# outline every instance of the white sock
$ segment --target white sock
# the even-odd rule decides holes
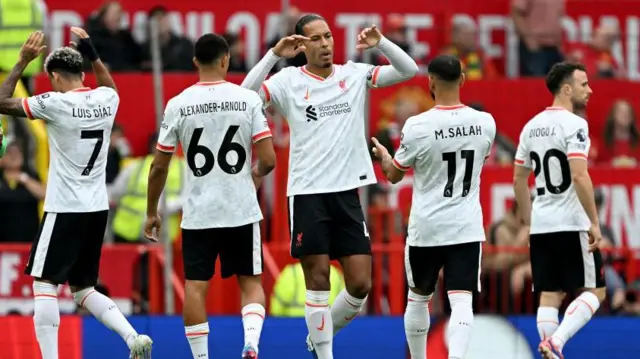
[[[57,295],[57,285],[36,281],[33,282],[34,302],[34,325],[37,338],[43,359],[58,359],[58,333],[60,322],[60,316]]]
[[[265,316],[265,308],[261,304],[253,303],[243,307],[241,311],[244,330],[245,345],[250,345],[258,350],[259,342]]]
[[[128,347],[131,348],[137,335],[137,333],[113,301],[104,295],[96,291],[93,287],[89,287],[73,294],[75,302],[80,306],[85,308],[97,319],[108,328],[120,335],[127,344]]]
[[[203,323],[191,326],[185,327],[185,331],[194,359],[209,359],[208,350],[208,341],[209,327],[208,322]]]
[[[355,318],[361,310],[366,299],[366,297],[362,299],[354,297],[347,292],[344,288],[338,295],[331,308],[331,315],[333,323],[334,332],[334,336],[343,328],[349,324],[353,318]]]
[[[419,295],[409,290],[408,297],[408,301],[404,316],[404,325],[407,341],[412,359],[426,359],[427,352],[426,351],[428,330],[430,326],[430,319],[428,306],[431,296],[425,296]]]
[[[318,359],[333,359],[332,345],[333,333],[333,322],[328,303],[330,291],[316,291],[306,290],[305,317],[311,340],[314,345]]]
[[[598,309],[600,305],[600,301],[596,295],[590,292],[584,292],[568,306],[563,319],[560,325],[552,337],[553,343],[559,346],[560,350],[572,336],[573,337],[584,325],[586,325]]]
[[[454,292],[449,292],[448,295],[452,311],[448,328],[448,341],[449,359],[462,359],[466,353],[471,338],[474,316],[472,306],[472,293],[456,291]]]
[[[537,311],[537,326],[540,337],[543,341],[551,337],[555,333],[558,328],[559,324],[558,315],[559,312],[557,308],[551,307],[539,307]]]

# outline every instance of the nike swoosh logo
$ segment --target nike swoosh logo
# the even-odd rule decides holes
[[[322,331],[324,330],[325,324],[325,318],[323,314],[321,324],[319,327],[316,327],[317,330]]]
[[[348,317],[346,316],[343,318],[348,321],[349,321],[356,317],[358,314],[357,312],[356,314],[352,314],[354,315]]]

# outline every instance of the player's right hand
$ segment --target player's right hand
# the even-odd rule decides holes
[[[304,41],[309,41],[310,39],[306,37],[299,35],[291,35],[283,38],[274,46],[273,50],[274,54],[280,57],[287,58],[292,58],[302,52],[306,50],[304,43]]]
[[[36,31],[31,33],[29,37],[24,44],[21,49],[20,54],[20,60],[25,63],[29,63],[39,57],[43,53],[46,48],[44,44],[44,35],[42,31]]]
[[[377,158],[383,158],[385,154],[388,154],[388,150],[381,144],[379,142],[375,137],[372,137],[371,140],[374,146],[372,150],[374,154]]]
[[[144,237],[154,242],[159,242],[159,235],[161,228],[162,223],[161,218],[157,213],[155,216],[147,216],[144,226]]]
[[[590,229],[589,232],[589,252],[593,252],[599,248],[599,245],[602,240],[602,236],[599,225],[596,225],[592,224]]]

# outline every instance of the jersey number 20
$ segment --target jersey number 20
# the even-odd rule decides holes
[[[225,134],[223,141],[218,151],[218,164],[221,170],[229,174],[235,174],[241,171],[245,164],[247,155],[245,150],[241,144],[232,141],[240,126],[235,125],[229,127]],[[198,144],[205,128],[196,128],[191,138],[187,152],[187,159],[188,165],[195,177],[201,177],[206,175],[211,172],[214,167],[215,161],[214,153],[208,147]],[[233,165],[229,164],[226,157],[229,152],[235,152],[237,155],[237,162]],[[201,167],[197,167],[195,160],[196,154],[204,155],[205,161]]]
[[[543,158],[541,159],[538,153],[534,152],[530,152],[530,158],[534,165],[534,174],[536,178],[543,172],[546,190],[554,194],[560,194],[566,191],[571,186],[571,176],[569,164],[565,153],[557,149],[550,149],[545,153]],[[561,183],[556,187],[551,181],[549,162],[552,157],[554,157],[558,160],[561,172]],[[537,195],[544,195],[546,192],[544,187],[540,188],[536,188]]]

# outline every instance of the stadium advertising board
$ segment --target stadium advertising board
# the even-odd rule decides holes
[[[462,0],[453,2],[446,0],[399,2],[360,0],[345,1],[331,0],[320,2],[308,0],[292,0],[291,4],[306,12],[318,12],[325,16],[333,29],[336,42],[336,61],[341,62],[356,55],[356,36],[362,27],[374,23],[378,24],[384,29],[387,13],[405,13],[409,39],[415,44],[412,53],[419,58],[432,56],[445,44],[452,16],[468,17],[477,23],[480,43],[490,57],[496,59],[506,73],[513,73],[517,67],[517,38],[509,16],[509,0],[492,0],[484,1]],[[126,13],[123,19],[123,25],[131,28],[136,39],[145,42],[147,35],[146,24],[147,12],[154,6],[163,5],[172,11],[172,23],[176,33],[183,34],[195,39],[203,33],[231,31],[241,33],[244,39],[245,53],[249,64],[256,63],[264,49],[264,44],[275,37],[282,25],[278,18],[281,0],[248,0],[241,2],[211,2],[197,1],[153,0],[120,0]],[[567,0],[567,14],[563,22],[567,42],[580,42],[589,39],[594,29],[602,22],[617,22],[624,34],[614,53],[619,63],[625,64],[630,78],[640,78],[638,54],[640,35],[640,2],[625,0],[602,1],[584,0]],[[63,0],[48,0],[52,47],[62,46],[68,39],[68,27],[82,25],[87,17],[102,5],[103,0],[91,0],[80,2],[70,2]]]

